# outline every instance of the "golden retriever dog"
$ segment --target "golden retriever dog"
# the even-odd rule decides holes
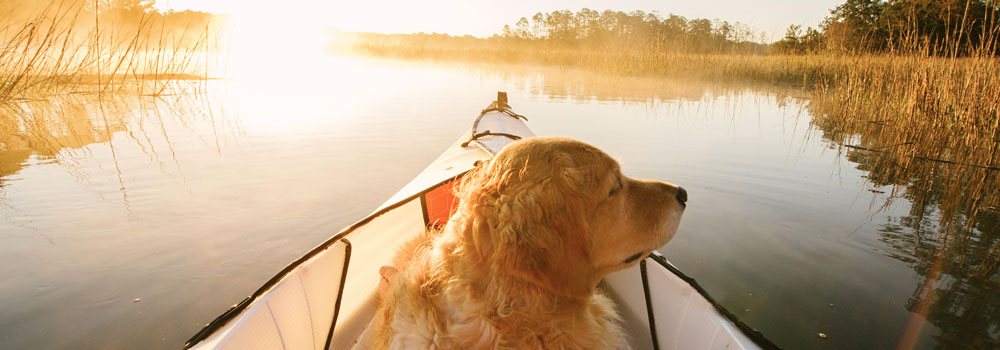
[[[616,349],[629,347],[613,302],[596,287],[604,275],[629,267],[669,241],[675,233],[687,200],[685,189],[665,182],[632,179],[623,175],[616,161],[592,145],[566,138],[531,138],[514,142],[491,160],[464,176],[456,194],[459,201],[457,210],[442,230],[428,232],[402,249],[391,266],[382,267],[377,313],[355,348],[390,349]]]

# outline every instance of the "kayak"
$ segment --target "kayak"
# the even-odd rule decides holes
[[[371,214],[333,236],[284,268],[257,290],[213,320],[186,342],[185,349],[348,349],[354,345],[375,313],[380,267],[389,264],[400,246],[427,230],[441,227],[446,223],[456,204],[452,191],[453,184],[480,161],[488,160],[513,141],[535,136],[526,124],[527,118],[514,112],[508,103],[506,92],[500,92],[497,99],[479,113],[471,128],[423,171]],[[629,334],[632,349],[771,349],[779,348],[760,333],[739,320],[717,302],[693,279],[685,275],[655,250],[652,255],[633,267],[607,275],[599,287],[615,301]]]

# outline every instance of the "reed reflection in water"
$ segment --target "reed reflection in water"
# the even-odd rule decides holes
[[[680,183],[691,191],[691,202],[677,238],[663,250],[669,259],[704,285],[721,302],[780,345],[792,348],[845,348],[894,347],[900,343],[914,314],[929,319],[916,337],[922,347],[968,344],[989,347],[997,341],[996,272],[989,269],[998,230],[989,195],[982,196],[978,209],[946,201],[995,188],[991,175],[953,164],[913,160],[912,153],[897,158],[844,145],[878,149],[897,140],[836,121],[834,108],[795,89],[748,84],[720,84],[638,77],[619,77],[540,67],[312,57],[305,66],[286,74],[248,75],[237,80],[200,82],[200,93],[145,97],[125,94],[99,103],[90,95],[24,103],[3,112],[0,241],[0,296],[5,312],[0,315],[0,347],[25,348],[119,347],[124,348],[176,348],[198,329],[317,243],[367,214],[425,167],[464,130],[497,90],[508,90],[514,110],[529,117],[529,125],[538,135],[575,137],[596,144],[620,159],[628,174]],[[947,225],[974,216],[975,225]],[[926,284],[938,291],[924,298]],[[50,337],[52,327],[61,329],[61,337]]]
[[[823,137],[839,145],[847,158],[867,173],[866,177],[871,184],[888,189],[889,195],[875,210],[888,208],[900,201],[902,206],[909,206],[909,213],[892,218],[880,230],[880,239],[892,248],[886,254],[910,265],[924,280],[905,304],[913,313],[900,346],[911,347],[926,319],[941,329],[942,334],[935,339],[941,347],[987,348],[1000,346],[1000,270],[1000,184],[996,177],[1000,169],[1000,124],[996,109],[973,111],[984,123],[979,123],[960,111],[911,110],[908,114],[895,112],[882,101],[868,100],[846,102],[820,95],[810,106],[814,125],[823,132]],[[966,104],[971,110],[991,104]],[[972,100],[978,96],[961,96]]]
[[[154,97],[124,90],[113,94],[79,93],[50,96],[46,100],[25,99],[0,106],[0,202],[0,254],[5,260],[0,266],[0,294],[5,311],[0,319],[4,337],[2,348],[73,348],[148,344],[161,335],[152,330],[163,320],[143,324],[144,312],[153,316],[167,312],[165,304],[152,303],[155,308],[126,309],[115,305],[141,296],[139,290],[152,289],[145,297],[177,293],[164,285],[176,267],[189,275],[171,283],[178,285],[192,277],[191,271],[177,261],[182,255],[171,256],[163,251],[179,251],[176,246],[157,244],[173,234],[170,223],[184,220],[177,213],[193,199],[202,179],[189,177],[200,173],[201,163],[240,148],[243,136],[238,118],[227,110],[217,94],[211,102],[203,81],[148,82],[171,92]],[[50,337],[55,327],[60,337]]]
[[[59,164],[83,182],[91,182],[87,169],[96,153],[108,152],[112,158],[116,177],[126,206],[128,194],[118,156],[124,143],[127,149],[133,148],[158,167],[167,176],[184,184],[186,180],[168,129],[175,129],[177,124],[184,130],[211,130],[211,135],[197,135],[203,144],[221,153],[223,146],[238,145],[239,127],[238,119],[226,114],[225,110],[206,99],[207,95],[197,90],[204,82],[188,81],[174,81],[170,89],[181,94],[152,96],[129,93],[101,94],[97,92],[59,95],[42,100],[24,100],[0,106],[1,122],[0,142],[4,145],[3,156],[0,160],[0,181],[10,181],[7,177],[15,174],[31,164]],[[108,147],[93,147],[104,143]]]

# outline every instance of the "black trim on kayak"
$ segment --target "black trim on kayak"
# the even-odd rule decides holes
[[[759,331],[755,329],[738,319],[738,317],[720,304],[716,300],[710,296],[706,290],[699,285],[695,279],[688,276],[672,265],[661,255],[655,254],[651,254],[649,258],[658,263],[672,273],[686,282],[692,287],[714,307],[718,311],[727,319],[743,332],[742,333],[763,349],[782,349],[780,347],[768,339]],[[651,332],[655,333],[655,329],[651,329]]]
[[[653,348],[655,350],[659,350],[658,338],[655,323],[655,317],[651,301],[650,291],[647,272],[646,259],[640,261],[640,271],[643,288],[646,307],[649,331],[650,331]]]
[[[423,219],[424,225],[424,227],[428,227],[430,223],[429,220],[428,205],[426,197],[426,195],[421,195],[420,197],[420,201]]]
[[[239,303],[231,307],[225,312],[212,321],[187,341],[183,349],[188,349],[212,334],[249,306],[254,301],[273,286],[290,272],[309,259],[326,249],[358,228],[368,223],[378,217],[411,201],[443,185],[460,177],[470,170],[466,170],[458,174],[392,204],[376,212],[346,228],[324,242],[320,244],[298,259],[288,265],[258,289],[251,295],[245,298]],[[342,283],[346,283],[346,275],[344,275]]]
[[[335,307],[332,321],[324,349],[329,349],[331,344],[332,338],[337,322],[344,290],[346,283],[346,279],[351,256],[352,250],[351,243],[345,237],[340,240],[346,243],[345,252],[345,261],[342,272],[340,286],[339,286],[337,299],[335,303]]]

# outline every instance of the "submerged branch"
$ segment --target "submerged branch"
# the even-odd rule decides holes
[[[942,163],[971,167],[996,171],[1000,171],[1000,167],[988,166],[973,164],[941,159],[932,158],[915,155],[904,155],[904,156],[919,160]],[[874,152],[883,153],[888,152],[883,149],[865,147],[856,145],[844,144],[839,144],[839,146],[860,150]]]

